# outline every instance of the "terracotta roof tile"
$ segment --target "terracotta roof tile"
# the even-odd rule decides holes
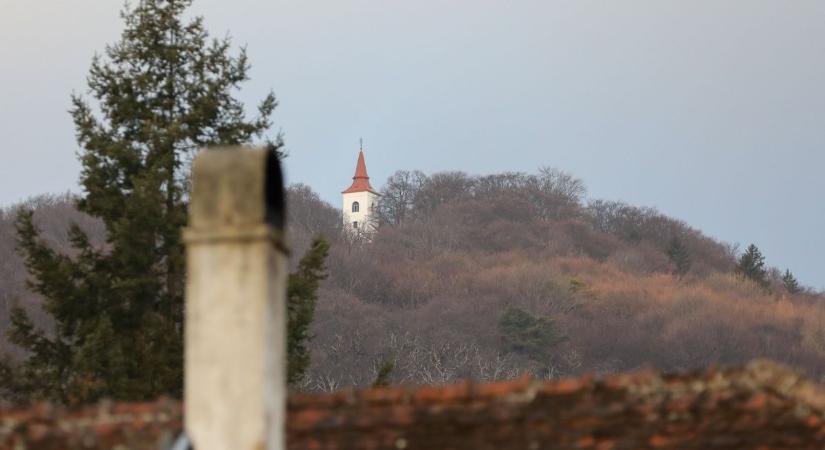
[[[292,394],[288,400],[287,436],[289,449],[612,449],[651,448],[794,449],[825,448],[825,389],[796,373],[767,362],[757,361],[744,368],[665,376],[651,371],[603,377],[587,377],[546,382],[525,378],[490,385],[465,382],[447,386],[383,387],[359,391],[347,390],[332,394]],[[139,404],[106,402],[72,411],[41,404],[28,409],[0,411],[0,449],[46,450],[72,448],[98,449],[125,448],[141,450],[167,447],[182,428],[181,404],[169,400]]]

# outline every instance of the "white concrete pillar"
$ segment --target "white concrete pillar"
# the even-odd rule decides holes
[[[284,432],[286,383],[286,309],[285,302],[287,263],[282,247],[284,216],[283,187],[279,163],[273,154],[262,149],[227,148],[203,150],[193,162],[193,180],[188,226],[184,233],[187,250],[186,318],[185,329],[185,429],[196,450],[281,450],[285,448]]]

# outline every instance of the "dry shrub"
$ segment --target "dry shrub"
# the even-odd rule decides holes
[[[658,272],[672,272],[672,264],[666,256],[659,250],[648,243],[641,243],[638,245],[625,247],[611,254],[607,261],[614,264],[625,271],[643,274]]]

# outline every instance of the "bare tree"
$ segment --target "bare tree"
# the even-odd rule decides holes
[[[566,172],[556,168],[546,166],[539,169],[539,174],[538,178],[540,189],[545,193],[562,197],[572,204],[580,204],[587,193],[587,188],[583,181]]]
[[[440,205],[470,196],[475,182],[474,178],[462,172],[444,172],[434,174],[428,178],[419,191],[414,200],[414,209],[417,216],[429,214]]]
[[[329,237],[337,235],[341,228],[342,224],[341,211],[324,201],[308,185],[298,183],[288,187],[287,194],[289,221],[289,228],[305,231],[309,235],[323,234]]]
[[[426,175],[419,171],[411,171],[399,170],[389,177],[381,190],[381,195],[378,205],[378,215],[383,223],[394,225],[399,225],[405,220],[412,210],[415,200],[418,194],[427,181]]]

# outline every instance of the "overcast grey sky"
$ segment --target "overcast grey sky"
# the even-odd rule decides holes
[[[635,205],[654,206],[724,241],[758,244],[772,265],[793,270],[805,284],[825,288],[825,206],[822,201],[825,130],[825,2],[814,0],[738,0],[466,1],[234,0],[196,0],[192,11],[202,14],[214,35],[230,33],[238,44],[247,43],[253,70],[241,98],[259,100],[271,87],[282,102],[274,117],[291,153],[286,163],[289,181],[307,183],[336,206],[353,172],[359,136],[364,136],[369,173],[378,186],[396,169],[461,170],[474,174],[504,171],[533,171],[541,165],[554,165],[585,179],[592,197],[624,200]],[[78,167],[73,129],[67,112],[71,90],[82,91],[91,56],[119,37],[121,3],[113,0],[0,0],[0,149],[0,206],[34,194],[77,190]]]

